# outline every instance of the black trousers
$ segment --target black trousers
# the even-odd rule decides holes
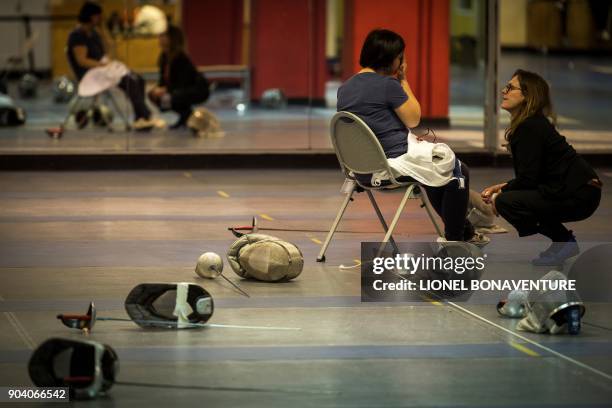
[[[171,94],[171,106],[172,110],[178,113],[181,119],[186,119],[191,114],[192,106],[204,102],[208,99],[209,93],[208,87],[198,85],[191,88],[184,88],[174,89]]]
[[[497,210],[500,215],[516,228],[518,235],[522,237],[539,233],[545,235],[555,242],[565,242],[570,236],[570,232],[564,227],[562,223],[584,220],[593,214],[599,205],[601,197],[601,189],[590,185],[586,184],[568,198],[556,199],[543,196],[538,190],[520,190],[503,192],[496,197],[495,204]]]
[[[444,186],[438,187],[425,186],[426,193],[431,203],[435,210],[442,219],[444,223],[445,236],[446,240],[459,241],[469,240],[474,234],[474,229],[470,222],[466,219],[469,199],[469,169],[466,165],[462,163],[461,170],[465,179],[465,183],[464,188],[460,188],[459,180],[453,180]]]
[[[170,94],[171,100],[171,104],[170,109],[179,114],[179,122],[186,122],[192,111],[192,106],[206,101],[209,96],[209,91],[207,82],[202,84],[196,84],[192,87],[173,89]],[[162,110],[168,110],[162,108],[160,100],[149,95],[150,100]]]
[[[145,82],[142,77],[134,73],[130,72],[130,73],[122,77],[118,87],[123,90],[130,101],[134,111],[135,121],[141,118],[150,119],[151,113],[146,105],[145,98]]]

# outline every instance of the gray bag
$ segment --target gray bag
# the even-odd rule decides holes
[[[276,237],[263,234],[244,234],[234,242],[227,253],[227,258],[232,269],[240,276],[244,278],[251,278],[262,281],[272,282],[287,281],[296,277],[302,272],[304,261],[301,251],[293,244]]]
[[[560,334],[568,330],[565,312],[569,307],[579,307],[581,317],[585,312],[584,304],[576,291],[554,290],[542,290],[538,291],[534,290],[529,293],[528,299],[525,310],[525,316],[517,325],[518,330],[540,333]],[[553,269],[539,280],[558,281],[563,281],[568,279],[562,273]]]

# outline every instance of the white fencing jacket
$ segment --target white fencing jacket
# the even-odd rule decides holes
[[[408,134],[408,152],[396,158],[387,159],[389,166],[394,173],[394,177],[409,176],[421,183],[428,186],[437,187],[445,185],[453,179],[458,179],[462,189],[464,186],[464,180],[460,170],[460,163],[456,160],[455,155],[448,145],[441,143],[432,143],[424,140],[420,140],[410,132]],[[390,179],[388,171],[381,171],[373,174],[371,184],[375,186],[380,186],[382,181]]]

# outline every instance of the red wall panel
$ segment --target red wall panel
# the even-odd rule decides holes
[[[365,38],[372,29],[385,28],[395,31],[403,37],[406,44],[407,78],[422,107],[422,116],[428,118],[448,118],[449,81],[449,0],[387,0],[382,4],[368,0],[346,0],[345,49],[343,65],[345,79],[359,70],[359,54]]]
[[[258,99],[263,91],[269,88],[280,88],[290,98],[323,98],[325,75],[325,0],[254,0],[253,5],[251,40],[253,84],[253,97]]]
[[[448,118],[449,112],[449,105],[450,35],[450,23],[449,16],[450,12],[448,0],[431,0],[431,20],[432,28],[430,31],[430,48],[432,52],[430,56],[428,69],[430,81],[430,92],[431,97],[429,109],[428,117],[439,118]]]
[[[325,50],[326,44],[326,0],[311,0],[312,4],[314,21],[312,25],[314,35],[314,39],[311,59],[313,64],[313,78],[311,96],[314,99],[324,99],[325,93],[325,82],[329,79],[326,64]]]
[[[183,0],[183,7],[182,20],[188,46],[188,50],[193,60],[196,65],[241,64],[242,0]]]
[[[408,78],[422,105],[424,117],[448,117],[449,35],[449,5],[447,0],[387,0],[383,3],[366,0],[346,0],[346,28],[343,61],[345,74],[349,75],[359,70],[358,57],[364,38],[371,29],[382,26],[396,31],[404,37],[407,46]],[[257,99],[266,88],[281,88],[289,98],[323,98],[325,81],[327,77],[325,65],[325,0],[252,0],[251,39],[252,96]],[[242,0],[183,0],[183,24],[187,35],[189,51],[195,63],[199,65],[224,64],[241,64]]]

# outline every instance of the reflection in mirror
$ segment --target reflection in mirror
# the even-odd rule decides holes
[[[471,150],[484,147],[483,138],[485,91],[485,56],[486,44],[485,33],[486,5],[484,1],[451,0],[450,5],[450,91],[449,112],[452,135],[447,132],[440,132],[441,137],[457,150]]]
[[[255,8],[253,0],[204,1],[184,0],[167,1],[103,0],[96,2],[22,0],[24,13],[32,12],[29,26],[22,26],[22,15],[16,15],[10,30],[12,37],[18,34],[6,88],[6,103],[21,107],[28,119],[21,127],[0,130],[11,137],[1,139],[0,150],[7,152],[32,153],[42,149],[54,153],[92,153],[151,152],[186,153],[220,151],[288,151],[303,150],[309,147],[309,122],[312,100],[318,106],[324,106],[325,79],[325,44],[316,38],[325,32],[326,1],[316,1],[314,7],[307,1],[288,2],[258,1]],[[33,43],[37,63],[33,65],[29,58]],[[197,120],[188,121],[193,112],[198,113]],[[17,110],[11,123],[17,125]]]
[[[609,1],[540,1],[534,2],[519,1],[515,2],[501,2],[501,43],[502,49],[499,73],[499,84],[507,84],[516,68],[534,72],[543,77],[549,84],[553,106],[556,113],[559,132],[566,137],[576,150],[584,152],[596,152],[609,151],[612,147],[612,135],[608,132],[612,125],[612,118],[609,114],[612,97],[612,42],[610,38],[612,19],[612,6]],[[503,139],[503,129],[509,125],[509,115],[502,111],[500,115],[500,144]]]

